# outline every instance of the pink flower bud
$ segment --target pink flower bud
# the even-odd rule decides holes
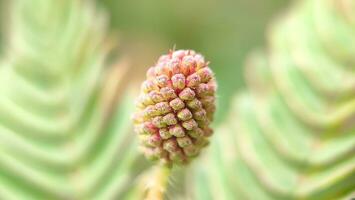
[[[211,78],[212,80],[213,74],[213,73],[210,68],[206,67],[205,68],[199,69],[197,72],[197,73],[200,77],[202,82],[208,82]]]
[[[164,99],[167,100],[173,99],[177,97],[176,93],[175,93],[174,89],[173,89],[169,87],[164,87],[160,89],[160,92]]]
[[[186,108],[178,112],[177,116],[181,121],[185,121],[190,119],[192,118],[192,114],[189,109]]]
[[[156,103],[162,102],[164,99],[162,95],[161,96],[160,92],[156,91],[150,91],[148,95],[153,102]]]
[[[164,141],[163,144],[163,148],[169,152],[175,152],[179,149],[176,141],[174,138],[170,138],[170,139]]]
[[[176,74],[171,78],[173,87],[175,89],[183,90],[181,89],[185,88],[185,76],[182,74]]]
[[[165,114],[170,112],[171,110],[171,108],[167,102],[159,102],[161,103],[157,103],[155,106],[155,110],[156,109],[159,115]]]
[[[169,77],[166,75],[161,75],[157,77],[156,80],[158,86],[162,88],[162,87],[166,87],[167,86],[169,81]]]
[[[202,103],[196,98],[195,98],[192,100],[187,102],[187,106],[191,109],[193,110],[197,110],[202,109]]]
[[[168,114],[163,117],[163,122],[164,120],[165,124],[170,125],[174,125],[178,123],[178,122],[174,114],[172,113],[170,113]]]
[[[190,120],[182,122],[182,126],[187,130],[192,130],[198,127],[198,125],[194,119],[190,119]]]
[[[198,86],[201,82],[201,79],[199,75],[195,73],[187,77],[187,86],[190,87],[194,87]]]
[[[202,120],[206,119],[207,115],[206,111],[204,109],[200,109],[202,110],[199,110],[195,112],[194,111],[193,117],[194,115],[194,119],[198,120]]]
[[[142,83],[141,92],[136,102],[137,110],[132,119],[134,124],[134,131],[139,134],[139,138],[141,142],[141,148],[143,152],[148,159],[158,160],[162,163],[168,166],[187,164],[200,153],[201,149],[208,145],[208,137],[212,135],[213,131],[209,126],[216,108],[215,100],[216,84],[214,75],[202,56],[191,50],[180,50],[176,51],[171,51],[169,54],[161,56],[155,66],[149,68],[147,72],[147,79]]]
[[[195,92],[190,88],[185,88],[184,90],[180,92],[179,97],[183,100],[190,101],[188,100],[193,100],[195,96]]]
[[[147,80],[143,82],[142,85],[142,91],[146,93],[147,93],[154,90],[158,89],[158,88],[153,81],[149,80]]]
[[[159,134],[161,138],[165,140],[171,138],[172,136],[167,128],[163,128],[159,130]]]
[[[179,125],[176,125],[169,128],[169,130],[170,134],[176,137],[183,137],[185,134],[185,132],[183,128]]]
[[[152,120],[153,125],[158,128],[162,128],[166,126],[166,125],[164,121],[162,116],[156,116],[158,117],[154,117]]]
[[[171,101],[170,101],[169,105],[175,110],[179,110],[185,107],[185,105],[183,101],[179,98],[177,98],[175,99]]]

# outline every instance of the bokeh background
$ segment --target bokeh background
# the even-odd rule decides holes
[[[265,32],[267,24],[278,15],[278,12],[290,3],[286,0],[199,0],[191,1],[187,0],[175,1],[153,0],[155,1],[105,0],[98,3],[110,12],[110,26],[116,32],[119,39],[118,46],[120,52],[129,58],[132,68],[140,69],[137,76],[139,80],[143,80],[144,70],[155,63],[159,56],[175,46],[178,49],[193,49],[201,53],[211,62],[211,66],[216,74],[219,84],[218,98],[221,103],[217,115],[218,122],[222,120],[228,107],[231,98],[236,91],[245,86],[243,79],[243,66],[247,55],[253,48],[262,47],[265,43]]]
[[[146,70],[155,63],[159,56],[166,53],[171,49],[193,49],[205,56],[216,75],[218,84],[218,107],[213,127],[215,131],[206,150],[188,166],[174,167],[169,182],[164,188],[163,199],[184,200],[222,200],[249,199],[266,200],[303,199],[318,200],[341,199],[347,200],[353,198],[355,193],[355,89],[355,0],[303,0],[297,1],[275,0],[70,0],[0,0],[0,200],[73,200],[143,199],[149,191],[159,189],[160,175],[154,164],[143,157],[138,150],[139,146],[131,118],[135,110],[134,100],[145,77]]]

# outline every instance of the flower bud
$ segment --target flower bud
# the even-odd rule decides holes
[[[171,101],[170,101],[169,105],[176,111],[181,109],[185,107],[185,105],[183,101],[179,98],[177,98],[175,99]]]
[[[172,88],[168,87],[164,87],[160,89],[160,92],[164,99],[167,100],[173,99],[177,97],[175,92]]]
[[[170,114],[165,115],[163,118],[164,123],[168,125],[174,125],[178,123],[178,122],[174,114],[172,113],[168,113]]]
[[[186,108],[184,109],[179,112],[178,112],[177,116],[181,121],[185,121],[190,119],[192,118],[192,114],[189,109]]]
[[[186,88],[182,91],[181,91],[179,95],[180,99],[187,101],[192,100],[193,100],[195,96],[195,92],[190,88]]]
[[[176,125],[169,128],[169,130],[170,134],[176,137],[181,137],[185,136],[185,132],[183,128],[182,129],[181,125]]]
[[[165,87],[168,85],[169,77],[166,75],[165,74],[158,76],[156,79],[156,81],[158,85],[160,88]]]
[[[201,79],[199,75],[195,73],[187,77],[187,86],[190,87],[194,87],[198,86],[201,82]]]
[[[172,77],[171,79],[174,90],[175,89],[180,89],[180,90],[184,88],[185,88],[185,76],[182,74],[177,74],[173,76]]]
[[[137,100],[137,111],[133,116],[134,130],[139,136],[142,151],[148,159],[159,160],[161,163],[169,166],[187,164],[200,153],[201,149],[208,145],[208,137],[212,135],[213,131],[209,126],[216,108],[215,101],[216,84],[214,75],[202,56],[191,50],[180,50],[176,51],[171,51],[169,54],[161,56],[155,66],[149,68],[147,72],[147,80],[142,83],[141,92]]]

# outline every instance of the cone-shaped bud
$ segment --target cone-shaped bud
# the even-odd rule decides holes
[[[133,118],[135,132],[139,134],[139,138],[141,142],[141,148],[146,157],[153,160],[158,160],[162,163],[171,166],[175,164],[186,164],[190,162],[192,158],[196,157],[202,149],[209,143],[208,138],[213,132],[209,125],[212,120],[216,108],[215,101],[216,84],[214,76],[203,56],[191,50],[178,50],[172,51],[166,55],[161,56],[155,66],[150,67],[146,73],[147,79],[142,83],[140,95],[136,102],[137,110]]]

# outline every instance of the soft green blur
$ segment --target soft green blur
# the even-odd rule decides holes
[[[150,191],[165,191],[166,199],[179,200],[219,200],[330,199],[349,199],[355,195],[355,135],[354,60],[355,34],[355,0],[307,0],[297,1],[289,7],[288,1],[278,0],[94,0],[0,0],[0,200],[60,200],[64,199],[81,200],[131,200],[141,199]],[[154,162],[150,162],[141,155],[136,134],[133,129],[132,115],[135,111],[134,100],[148,67],[154,64],[159,56],[173,49],[193,49],[205,56],[216,74],[219,86],[218,93],[219,107],[210,144],[189,166],[174,167],[169,178],[169,185],[159,183],[159,170],[152,174]]]
[[[111,18],[111,27],[118,32],[119,41],[119,47],[123,54],[129,53],[129,57],[132,61],[135,68],[146,69],[155,62],[159,56],[175,46],[178,49],[193,49],[201,53],[211,62],[211,66],[216,74],[219,85],[218,95],[219,101],[219,108],[217,112],[217,121],[221,121],[228,108],[231,96],[244,85],[242,67],[245,61],[245,57],[253,48],[261,46],[265,44],[265,26],[274,18],[281,8],[287,7],[288,1],[282,0],[183,0],[176,1],[158,0],[143,1],[131,0],[105,0],[100,2],[108,10]],[[137,76],[141,77],[145,70],[140,70]]]

